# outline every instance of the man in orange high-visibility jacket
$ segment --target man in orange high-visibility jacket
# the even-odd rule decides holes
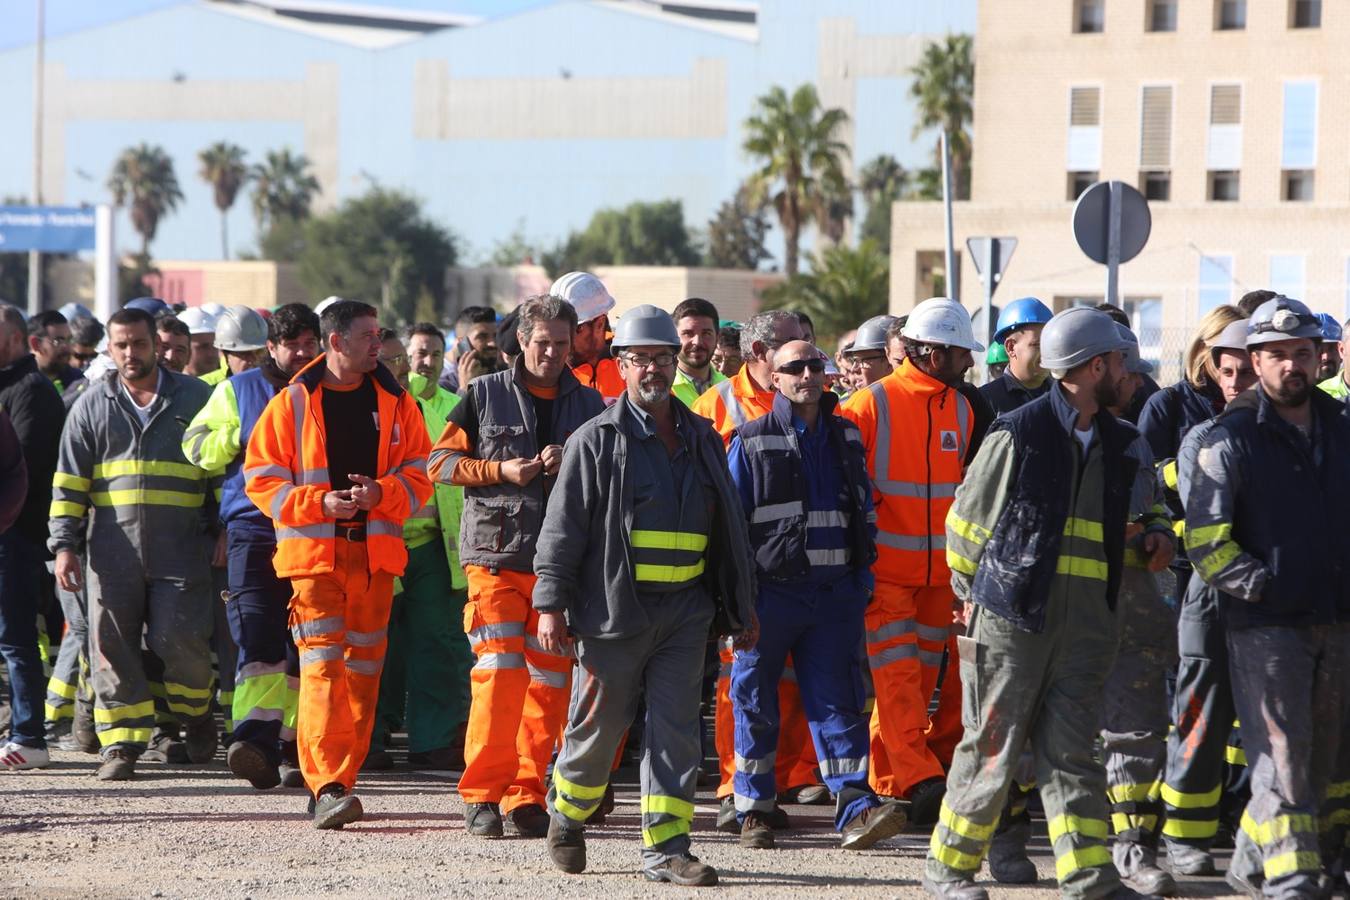
[[[607,403],[614,401],[626,391],[626,385],[620,373],[617,361],[610,355],[607,345],[609,330],[608,312],[617,304],[602,282],[595,275],[585,272],[570,272],[557,279],[551,287],[549,293],[569,302],[577,312],[578,324],[569,359],[573,374],[581,384],[598,391]]]
[[[368,748],[374,723],[395,577],[403,574],[407,559],[402,524],[432,495],[426,467],[430,444],[417,402],[378,361],[380,331],[375,308],[354,300],[331,304],[320,318],[324,353],[294,376],[289,385],[268,403],[250,437],[244,468],[246,494],[275,524],[277,543],[273,561],[278,577],[291,579],[290,622],[300,654],[300,686],[297,739],[300,767],[313,798],[314,828],[339,828],[362,817],[362,804],[352,791]]]
[[[943,767],[929,742],[928,703],[933,694],[952,627],[954,598],[945,553],[945,523],[974,433],[974,410],[958,388],[981,346],[975,341],[968,314],[952,300],[936,298],[922,302],[909,316],[901,332],[907,358],[893,373],[855,393],[844,405],[843,414],[859,425],[876,494],[878,554],[875,595],[865,615],[867,649],[876,699],[871,723],[873,752],[886,756],[879,767],[892,781],[880,788],[911,801],[910,821],[922,826],[935,822],[945,786]],[[948,664],[947,678],[957,678],[955,664]]]
[[[577,311],[561,297],[540,294],[521,304],[516,332],[521,350],[512,369],[478,377],[469,384],[430,455],[429,473],[435,481],[464,487],[459,553],[469,583],[463,623],[477,660],[471,672],[471,705],[465,738],[465,766],[458,785],[469,834],[499,838],[507,825],[522,837],[545,838],[549,817],[544,808],[546,769],[566,722],[572,663],[570,656],[544,651],[538,640],[539,615],[533,608],[535,551],[546,504],[562,459],[562,445],[574,431],[605,408],[600,394],[578,382],[566,365],[577,322]]]
[[[802,338],[800,319],[791,312],[772,310],[759,313],[748,321],[740,333],[744,365],[735,376],[710,388],[695,401],[692,411],[709,419],[728,447],[735,429],[771,411],[775,394],[771,378],[774,352],[785,343]],[[786,801],[829,803],[829,794],[814,774],[817,761],[790,658],[779,686],[781,723],[775,775]],[[728,642],[719,643],[720,668],[716,688],[715,721],[715,745],[719,759],[720,778],[716,796],[721,800],[717,827],[728,832],[739,832],[734,805],[734,718],[730,698],[730,674],[734,655]],[[786,819],[779,815],[771,822],[777,827],[785,827]]]

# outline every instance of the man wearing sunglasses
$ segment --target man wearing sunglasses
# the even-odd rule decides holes
[[[872,592],[876,526],[864,448],[856,425],[834,414],[839,398],[824,390],[825,362],[819,349],[804,341],[791,341],[777,351],[772,379],[777,390],[770,413],[742,427],[733,438],[727,459],[748,520],[757,573],[756,614],[762,624],[757,646],[737,654],[732,671],[731,697],[735,712],[735,799],[742,846],[757,849],[774,848],[774,837],[766,816],[772,812],[776,796],[774,759],[779,741],[778,685],[789,653],[793,655],[796,675],[821,771],[836,800],[835,823],[845,849],[864,850],[902,830],[907,818],[897,803],[882,804],[868,783],[868,725],[861,707],[862,685],[855,652],[862,642],[864,611]]]

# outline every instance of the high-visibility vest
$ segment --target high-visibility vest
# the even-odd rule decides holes
[[[279,577],[306,576],[334,572],[338,523],[324,515],[321,498],[330,490],[326,445],[329,438],[323,417],[322,402],[325,356],[321,354],[267,405],[250,438],[244,467],[245,487],[249,497],[273,520],[278,541],[273,563]],[[403,524],[428,498],[433,490],[425,469],[431,445],[423,416],[411,394],[401,388],[387,368],[380,363],[368,377],[374,378],[379,433],[377,467],[382,498],[367,514],[364,527],[370,570],[402,575],[408,556],[403,539]]]
[[[876,498],[878,560],[874,569],[879,579],[903,586],[932,586],[949,584],[950,574],[946,559],[945,520],[962,476],[962,465],[973,434],[973,413],[968,400],[958,392],[907,361],[889,375],[849,397],[842,412],[860,427]]]
[[[733,432],[739,427],[768,413],[772,408],[775,391],[761,389],[750,377],[748,367],[743,366],[735,376],[712,386],[692,405],[691,411],[710,420],[714,428],[722,437],[725,445],[729,446]]]
[[[626,391],[626,385],[619,371],[617,361],[611,357],[603,357],[594,364],[584,363],[573,368],[572,372],[581,384],[597,390],[606,401],[614,401]]]

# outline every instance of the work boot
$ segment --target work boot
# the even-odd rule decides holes
[[[775,804],[772,810],[762,813],[764,820],[772,829],[780,831],[784,830],[788,830],[792,827],[790,815],[782,807]]]
[[[462,747],[457,751],[452,747],[443,747],[421,752],[408,752],[407,761],[410,768],[421,770],[436,771],[462,771],[464,764],[464,759]]]
[[[610,783],[606,785],[605,792],[596,808],[585,823],[590,826],[600,826],[606,824],[608,815],[615,809],[615,793],[613,785]]]
[[[743,847],[751,849],[772,849],[776,846],[772,830],[764,821],[759,813],[752,811],[747,813],[741,824],[739,844]]]
[[[1177,874],[1202,877],[1214,876],[1218,873],[1212,854],[1204,848],[1177,842],[1167,841],[1166,847],[1171,867]]]
[[[490,838],[498,838],[503,836],[503,824],[498,804],[494,803],[466,803],[465,818],[466,831],[472,835]]]
[[[548,832],[550,817],[543,807],[537,804],[527,804],[516,807],[506,814],[506,822],[515,833],[522,837],[532,839],[545,838]]]
[[[360,799],[338,784],[329,784],[320,789],[314,803],[313,827],[318,830],[335,830],[362,819],[363,811]]]
[[[711,866],[701,862],[691,854],[685,853],[679,856],[672,857],[650,868],[644,869],[644,875],[648,880],[656,882],[667,882],[684,886],[712,886],[718,883],[717,871]]]
[[[184,741],[187,758],[192,764],[204,764],[212,761],[218,748],[219,736],[212,717],[208,716],[185,723]]]
[[[17,771],[44,768],[50,763],[50,753],[45,747],[29,747],[11,740],[0,746],[0,765],[11,771]]]
[[[388,771],[393,769],[395,764],[393,757],[385,748],[371,748],[361,766],[359,771],[370,772]]]
[[[1030,835],[1030,822],[1023,820],[1011,822],[1008,827],[996,832],[990,844],[987,859],[990,875],[1001,884],[1032,884],[1040,878],[1034,863],[1028,857],[1026,848]]]
[[[970,878],[954,881],[935,882],[931,880],[926,873],[922,879],[922,887],[930,896],[947,900],[988,900],[988,893],[984,888],[980,887]]]
[[[140,757],[144,762],[180,765],[189,763],[186,745],[178,738],[178,727],[174,726],[155,726],[146,749]]]
[[[103,761],[97,772],[97,778],[102,781],[124,781],[129,780],[133,777],[137,754],[133,751],[120,747],[115,747],[103,753]]]
[[[727,795],[721,799],[715,827],[720,832],[736,834],[740,832],[740,825],[737,818],[733,795]]]
[[[898,834],[905,828],[907,821],[906,813],[897,802],[892,801],[865,809],[846,823],[841,830],[841,849],[860,851],[870,848],[880,841]]]
[[[1172,875],[1158,866],[1156,848],[1136,842],[1117,840],[1112,849],[1113,861],[1124,884],[1145,894],[1169,897],[1175,895],[1177,887]]]
[[[227,764],[232,773],[238,777],[247,780],[255,789],[264,790],[275,787],[281,783],[281,777],[277,767],[269,762],[264,751],[254,743],[240,740],[233,743],[227,751]]]
[[[280,785],[285,788],[301,788],[305,786],[303,774],[299,768],[287,762],[284,762],[279,765],[277,770]]]
[[[945,778],[935,777],[920,782],[912,787],[907,796],[910,805],[908,816],[910,824],[915,827],[931,829],[938,821],[939,810],[946,791]]]
[[[75,715],[71,729],[71,735],[76,743],[78,749],[86,753],[94,754],[100,752],[100,743],[98,739],[94,723],[92,702],[77,697],[75,704]]]
[[[820,805],[830,805],[833,801],[829,790],[824,784],[809,784],[791,788],[779,794],[777,802],[781,804]]]
[[[546,839],[546,843],[551,858],[556,868],[565,873],[572,874],[581,874],[586,869],[586,847],[582,829],[565,827],[550,815]]]

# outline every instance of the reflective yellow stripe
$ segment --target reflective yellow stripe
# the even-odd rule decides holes
[[[676,550],[694,552],[702,552],[707,548],[708,535],[679,532],[673,532],[634,530],[630,537],[631,547],[640,549]]]
[[[48,680],[47,692],[66,699],[75,699],[77,689],[75,685],[65,683],[53,677]]]
[[[1277,815],[1267,822],[1259,824],[1244,811],[1241,821],[1242,830],[1255,842],[1262,847],[1298,834],[1315,834],[1319,831],[1317,817],[1309,814]]]
[[[694,804],[679,798],[662,795],[648,795],[642,797],[640,803],[640,811],[644,814],[669,814],[688,820],[692,820],[695,809]]]
[[[944,801],[940,806],[939,819],[940,823],[951,831],[963,837],[979,842],[987,841],[992,835],[998,822],[988,825],[978,825],[951,811]]]
[[[1334,782],[1329,785],[1327,789],[1326,795],[1328,799],[1345,798],[1350,796],[1350,781],[1344,781],[1342,782]]]
[[[149,717],[154,715],[154,704],[151,699],[140,703],[109,709],[94,707],[94,719],[96,723],[111,723],[131,718]]]
[[[1232,523],[1222,523],[1216,525],[1204,526],[1194,529],[1190,533],[1191,540],[1194,544],[1215,543],[1228,540],[1232,533]]]
[[[1076,848],[1067,851],[1062,855],[1057,855],[1056,864],[1056,871],[1057,879],[1062,882],[1066,877],[1074,872],[1083,868],[1110,865],[1112,861],[1110,852],[1105,846],[1092,846],[1094,847]]]
[[[1158,818],[1155,814],[1144,815],[1117,813],[1112,813],[1111,817],[1113,829],[1117,834],[1134,829],[1138,829],[1151,832],[1156,827]]]
[[[930,842],[930,853],[941,864],[957,872],[969,873],[978,871],[983,861],[983,854],[971,854],[949,846],[942,842],[939,836],[939,832],[935,830],[932,834]]]
[[[1099,580],[1104,582],[1108,580],[1108,567],[1106,563],[1081,557],[1060,555],[1056,564],[1056,574],[1087,578]]]
[[[108,479],[121,476],[136,475],[156,475],[198,480],[203,477],[204,472],[201,468],[185,463],[149,461],[134,459],[125,459],[96,464],[93,468],[93,479]]]
[[[210,688],[195,689],[178,683],[166,682],[164,683],[166,690],[170,691],[183,697],[192,698],[208,699],[212,696]]]
[[[1107,790],[1108,798],[1114,803],[1137,802],[1145,802],[1158,796],[1159,781],[1145,784],[1126,784],[1109,786]]]
[[[44,713],[46,721],[57,721],[68,718],[73,718],[74,714],[74,709],[73,705],[68,705],[58,708],[49,703],[44,703]]]
[[[583,786],[567,780],[555,771],[553,775],[553,781],[559,792],[565,793],[569,796],[582,800],[603,798],[606,790],[606,785],[601,785],[597,787]]]
[[[135,727],[131,728],[116,728],[98,731],[97,735],[101,746],[105,747],[118,743],[137,743],[148,744],[151,736],[152,729],[147,727]]]
[[[1100,543],[1104,541],[1103,527],[1101,523],[1075,517],[1069,517],[1066,521],[1063,533],[1065,537],[1075,537]]]
[[[1176,460],[1171,460],[1164,465],[1162,471],[1164,483],[1166,487],[1174,491],[1178,490],[1178,469]]]
[[[653,847],[680,835],[689,833],[691,826],[690,821],[685,819],[677,819],[648,828],[642,830],[644,846]]]
[[[559,794],[554,797],[554,806],[556,810],[571,819],[575,821],[583,823],[587,821],[594,810],[592,809],[582,809],[569,802]]]
[[[189,703],[172,699],[168,699],[167,704],[170,711],[182,715],[197,717],[202,715],[209,711],[210,707],[209,699],[198,704]]]
[[[1184,793],[1176,790],[1164,783],[1161,789],[1162,800],[1168,805],[1180,809],[1191,809],[1211,807],[1216,805],[1220,798],[1222,791],[1221,787],[1216,786],[1213,790],[1202,793]]]
[[[1195,563],[1196,569],[1201,573],[1202,577],[1212,577],[1233,561],[1242,552],[1236,542],[1228,541],[1222,545],[1212,553]],[[1203,546],[1202,542],[1192,540],[1188,540],[1188,549]]]
[[[953,511],[949,511],[946,521],[946,526],[963,538],[978,546],[983,546],[992,535],[991,531],[976,523],[970,522],[959,517]]]
[[[677,566],[646,564],[636,564],[635,569],[635,580],[643,582],[664,583],[678,583],[690,580],[702,574],[705,569],[705,560],[699,560],[696,564],[687,566]]]
[[[946,551],[946,560],[948,565],[951,570],[967,575],[972,576],[976,574],[978,568],[976,563],[948,548]]]
[[[1176,536],[1184,541],[1185,536],[1187,532],[1185,520],[1183,519],[1179,519],[1174,522],[1172,528]]]
[[[92,483],[90,479],[62,472],[57,472],[53,479],[53,486],[84,492],[88,491]]]
[[[52,518],[66,516],[77,518],[83,518],[88,508],[83,504],[67,501],[53,501],[49,510],[49,517]]]
[[[1212,838],[1217,834],[1218,824],[1218,818],[1206,821],[1194,821],[1169,817],[1164,820],[1162,833],[1168,837],[1192,839],[1203,839]]]
[[[203,506],[205,494],[163,490],[134,489],[103,492],[95,492],[90,495],[93,505],[102,507],[115,506],[151,505],[193,508]]]
[[[1299,851],[1280,854],[1265,860],[1263,868],[1266,880],[1273,880],[1297,872],[1319,872],[1321,868],[1321,858],[1319,853],[1314,851]]]
[[[1248,761],[1244,749],[1239,747],[1225,746],[1225,759],[1231,765],[1248,766]]]
[[[1108,834],[1107,823],[1103,820],[1090,819],[1071,815],[1061,815],[1053,818],[1047,824],[1050,840],[1052,844],[1060,837],[1070,834],[1079,834],[1089,838],[1104,839]]]

